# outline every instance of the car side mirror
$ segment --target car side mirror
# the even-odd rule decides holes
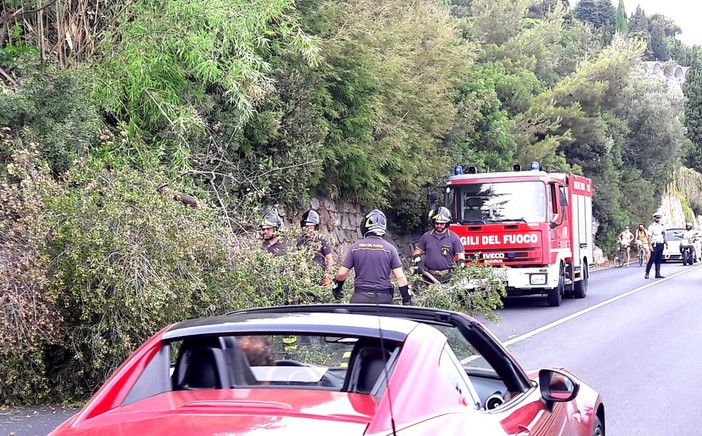
[[[561,371],[553,369],[541,369],[539,372],[539,383],[541,396],[541,400],[549,411],[552,411],[554,403],[559,402],[567,402],[573,400],[577,395],[579,391],[580,385],[573,377]]]

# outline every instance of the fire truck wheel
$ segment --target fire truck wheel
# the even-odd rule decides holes
[[[583,273],[582,279],[574,284],[574,294],[573,294],[575,298],[585,298],[587,293],[589,276],[589,271],[586,269]]]
[[[557,287],[549,290],[547,294],[547,302],[549,306],[554,307],[560,306],[562,298],[564,291],[564,277],[562,273],[559,278],[558,285]]]

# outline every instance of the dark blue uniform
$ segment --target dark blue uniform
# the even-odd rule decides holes
[[[417,245],[425,254],[424,259],[425,267],[430,271],[446,271],[451,269],[455,264],[455,258],[456,254],[464,253],[464,248],[458,236],[449,230],[443,233],[437,233],[434,229],[422,235]]]
[[[396,248],[381,237],[370,235],[353,243],[341,265],[346,268],[355,270],[355,291],[351,299],[351,303],[372,303],[391,304],[393,299],[393,287],[390,279],[390,275],[393,269],[401,268],[401,261]]]

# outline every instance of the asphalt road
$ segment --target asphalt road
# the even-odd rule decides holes
[[[697,350],[702,349],[702,336],[699,332],[702,322],[702,286],[702,266],[686,266],[675,263],[662,265],[662,273],[667,278],[644,280],[643,267],[614,268],[592,272],[587,298],[583,299],[564,299],[560,307],[547,307],[544,297],[509,298],[498,312],[502,320],[498,323],[485,322],[508,347],[526,369],[554,366],[567,367],[602,394],[607,412],[607,434],[628,436],[699,435],[697,418],[702,410],[702,390],[699,385],[702,363]],[[0,435],[45,435],[77,410],[58,407],[38,407],[29,409],[0,410]]]
[[[489,325],[527,370],[548,366],[567,367],[600,392],[604,399],[607,417],[606,434],[627,436],[700,435],[698,420],[702,410],[701,374],[702,324],[702,266],[686,266],[675,263],[662,265],[663,279],[643,279],[643,268],[636,266],[599,271],[593,274],[588,295],[584,300],[564,300],[559,308],[550,308],[536,301],[510,301],[500,313],[504,319],[500,325]]]
[[[39,406],[35,407],[18,409],[4,409],[0,408],[0,436],[14,435],[19,436],[25,436],[46,435],[61,423],[78,411],[76,409],[66,408],[59,406]]]

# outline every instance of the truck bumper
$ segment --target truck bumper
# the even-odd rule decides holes
[[[509,295],[511,289],[516,295],[520,295],[524,293],[539,293],[557,287],[558,285],[560,271],[557,265],[542,267],[508,268],[506,271],[506,284]],[[522,293],[517,293],[518,289]]]

